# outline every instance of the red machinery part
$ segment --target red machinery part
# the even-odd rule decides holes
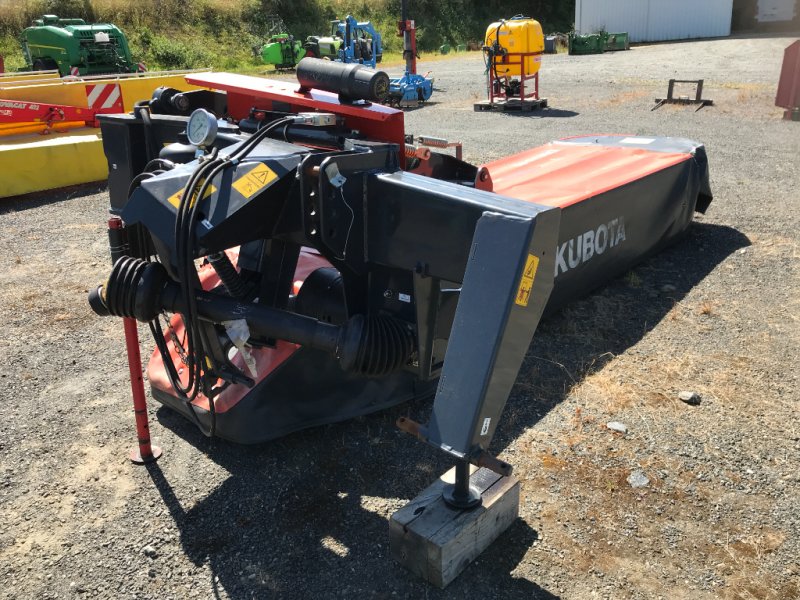
[[[138,446],[130,451],[129,459],[136,464],[146,464],[154,461],[161,457],[163,453],[161,447],[151,445],[146,400],[142,372],[142,365],[140,353],[137,323],[134,318],[123,318],[126,346],[138,441]],[[122,220],[117,217],[112,217],[108,222],[110,240],[120,239],[120,233],[124,226]],[[112,242],[111,249],[113,258],[124,251],[123,247]]]
[[[138,446],[130,451],[130,460],[137,464],[145,464],[157,460],[162,454],[161,447],[151,445],[145,393],[142,374],[142,367],[139,346],[137,323],[134,318],[123,318],[132,394],[138,441]]]
[[[406,33],[408,36],[408,49],[404,49],[404,59],[406,62],[406,71],[411,74],[417,74],[416,65],[417,50],[416,39],[416,29],[414,20],[409,19],[398,21],[398,30],[397,35],[405,39]],[[404,46],[406,45],[404,41]]]
[[[252,348],[250,352],[255,363],[257,373],[252,374],[258,383],[278,368],[300,347],[296,344],[278,340],[273,348]],[[188,383],[188,373],[183,364],[181,356],[174,341],[184,339],[185,332],[182,317],[178,314],[172,316],[169,327],[164,333],[171,359],[183,386]],[[160,352],[156,349],[151,356],[147,369],[148,379],[153,389],[168,395],[175,394],[166,372]],[[298,291],[306,277],[313,271],[323,267],[330,267],[330,263],[312,249],[305,249],[301,252],[295,276],[294,292]],[[245,386],[235,384],[222,391],[214,401],[215,413],[222,414],[234,407],[251,390]],[[220,278],[210,265],[206,265],[199,270],[200,281],[205,290],[210,290],[220,284]],[[209,410],[209,402],[206,396],[201,393],[193,402],[195,406],[205,411]],[[244,359],[239,352],[231,360],[238,369],[249,371]],[[228,256],[235,265],[238,261],[238,250],[228,250]]]
[[[187,82],[195,85],[227,92],[228,113],[236,120],[247,118],[253,107],[284,112],[320,111],[333,113],[344,118],[347,129],[360,131],[367,139],[398,144],[402,149],[405,141],[404,119],[402,111],[374,103],[342,103],[334,93],[312,89],[303,93],[298,91],[299,85],[282,81],[259,79],[257,88],[253,86],[254,77],[227,73],[199,73],[186,75]],[[402,151],[400,155],[401,164],[404,165],[405,156]]]
[[[566,140],[555,142],[494,161],[480,167],[476,188],[538,204],[564,208],[588,198],[627,184],[679,163],[690,159],[691,155],[685,152],[650,152],[642,142],[653,138],[641,138],[621,136],[605,136],[639,141],[628,146],[578,145]]]
[[[510,96],[524,100],[539,100],[539,71],[532,75],[523,74],[519,76],[520,90],[518,96]],[[512,65],[519,65],[521,71],[524,71],[524,63],[530,58],[535,57],[535,60],[541,60],[542,52],[533,52],[519,53],[509,52],[502,56],[502,64],[505,66]],[[489,97],[491,104],[497,99],[506,99],[511,98],[502,89],[495,89],[495,81],[490,81],[489,86]],[[533,91],[527,86],[528,91],[526,93],[526,82],[533,81]]]
[[[800,40],[793,43],[785,49],[783,62],[775,101],[775,105],[785,109],[784,118],[788,120],[792,119],[794,113],[800,110]]]
[[[99,127],[96,115],[103,113],[109,113],[122,112],[122,98],[117,84],[88,86],[93,90],[87,89],[89,106],[85,107],[16,100],[6,100],[0,99],[0,123],[37,123],[44,124],[49,128],[58,123],[78,123],[83,122],[86,126]],[[93,102],[93,94],[96,100],[101,102]]]

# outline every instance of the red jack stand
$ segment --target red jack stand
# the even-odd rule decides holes
[[[132,394],[133,398],[138,442],[138,447],[131,450],[129,456],[133,463],[141,465],[156,461],[162,454],[162,449],[157,446],[151,445],[146,402],[142,373],[142,369],[136,320],[132,318],[123,318],[124,325]]]
[[[155,461],[163,455],[160,447],[151,445],[145,393],[143,381],[137,324],[134,318],[123,318],[130,378],[138,441],[138,447],[131,450],[129,456],[130,460],[135,464],[142,465]],[[110,244],[113,263],[124,254],[126,246],[124,242],[124,226],[121,219],[117,217],[111,217],[108,223]]]

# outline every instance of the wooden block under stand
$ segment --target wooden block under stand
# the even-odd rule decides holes
[[[503,477],[485,468],[478,469],[472,467],[471,483],[482,493],[482,505],[471,510],[461,511],[448,507],[440,495],[445,485],[454,481],[455,468],[451,469],[408,504],[393,514],[390,521],[390,550],[393,557],[405,567],[440,588],[444,588],[459,574],[517,518],[519,511],[519,481],[513,477]]]

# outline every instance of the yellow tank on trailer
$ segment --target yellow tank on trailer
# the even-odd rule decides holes
[[[541,63],[541,56],[544,51],[544,37],[541,25],[535,19],[519,15],[508,19],[504,19],[491,24],[486,31],[484,46],[491,47],[497,41],[500,47],[508,53],[539,53],[534,56],[527,56],[522,60],[518,57],[511,57],[495,54],[492,59],[491,71],[499,77],[510,77],[531,76],[539,71]]]

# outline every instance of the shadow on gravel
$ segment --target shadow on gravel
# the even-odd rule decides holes
[[[404,112],[413,112],[428,107],[432,107],[442,103],[440,102],[430,100],[416,106],[403,107],[399,108]]]
[[[507,111],[505,114],[510,116],[532,118],[569,118],[577,116],[581,114],[575,111],[553,108],[547,108],[542,110],[526,112],[512,111]]]
[[[197,498],[183,486],[180,498],[160,469],[172,459],[168,447],[161,462],[147,468],[179,530],[184,553],[197,565],[209,564],[214,585],[222,587],[230,598],[372,597],[480,598],[493,597],[552,600],[559,597],[532,582],[538,575],[528,562],[517,569],[539,534],[520,519],[473,563],[444,591],[434,589],[393,562],[388,550],[388,517],[449,467],[447,458],[396,430],[394,422],[401,414],[425,422],[430,412],[431,402],[416,402],[339,424],[310,429],[259,446],[241,446],[204,437],[189,421],[163,407],[157,413],[159,423],[198,449],[197,462],[212,459],[229,473],[220,486],[210,490],[212,480],[190,477]],[[491,449],[496,454],[537,422],[570,394],[571,386],[644,337],[674,305],[729,255],[750,243],[744,235],[726,226],[695,223],[683,240],[588,297],[574,303],[543,322],[528,352]],[[170,472],[184,466],[170,464]]]
[[[55,190],[48,190],[6,198],[0,198],[0,213],[15,212],[37,208],[55,202],[67,200],[77,197],[94,195],[102,192],[107,189],[107,181],[81,184]]]
[[[527,429],[535,424],[555,406],[569,396],[571,388],[587,376],[602,369],[612,359],[637,343],[648,333],[698,284],[723,261],[737,250],[750,245],[748,238],[740,232],[727,226],[694,222],[684,238],[675,245],[666,249],[587,297],[572,303],[542,321],[526,357],[506,407],[506,413],[493,441],[497,448],[503,448]]]
[[[540,535],[525,522],[518,520],[444,591],[433,588],[394,563],[388,551],[388,515],[403,502],[398,502],[388,511],[386,499],[413,497],[428,478],[419,478],[419,471],[431,472],[421,453],[413,452],[424,462],[410,466],[416,471],[410,481],[398,476],[394,454],[379,448],[380,458],[350,424],[334,425],[307,435],[295,434],[283,441],[256,447],[239,447],[219,441],[208,442],[187,423],[159,414],[160,421],[210,453],[216,462],[231,473],[228,479],[195,504],[194,498],[178,499],[157,462],[146,467],[181,534],[181,543],[186,556],[196,565],[209,565],[215,597],[244,598],[318,598],[339,597],[400,598],[492,598],[502,589],[502,597],[536,600],[560,599],[531,581],[510,575]],[[340,435],[345,442],[345,455],[341,456]]]

